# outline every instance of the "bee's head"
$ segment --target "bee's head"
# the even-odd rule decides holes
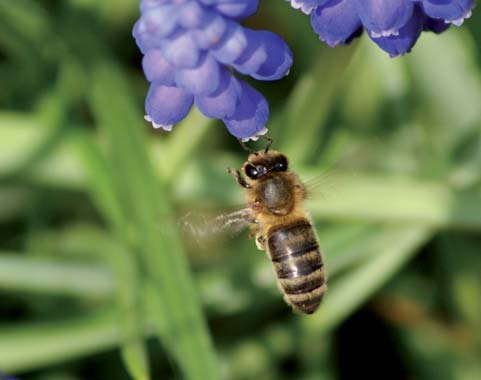
[[[245,162],[242,169],[246,176],[252,179],[258,179],[269,173],[274,172],[284,172],[288,170],[288,161],[286,156],[277,151],[271,150],[267,151],[263,150],[262,151],[256,152],[249,155],[247,162]]]

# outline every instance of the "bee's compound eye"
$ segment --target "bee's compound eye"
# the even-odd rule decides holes
[[[257,168],[254,166],[249,164],[245,166],[244,170],[246,174],[249,178],[253,179],[257,178],[258,174],[259,174]]]
[[[285,156],[281,155],[276,163],[274,167],[276,171],[286,171],[288,167],[288,164],[287,159]]]

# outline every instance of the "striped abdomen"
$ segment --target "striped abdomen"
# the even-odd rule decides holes
[[[316,235],[310,222],[306,219],[300,219],[288,225],[271,228],[268,233],[267,242],[268,251],[273,262],[280,286],[284,293],[286,301],[295,309],[307,314],[312,314],[319,306],[326,288],[322,257]]]

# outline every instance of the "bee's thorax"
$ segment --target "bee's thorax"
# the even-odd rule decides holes
[[[259,201],[261,202],[268,211],[275,215],[287,215],[293,209],[295,200],[294,191],[294,187],[291,181],[290,181],[284,176],[272,176],[264,179],[259,185],[258,197],[260,197]]]

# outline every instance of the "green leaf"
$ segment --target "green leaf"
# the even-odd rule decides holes
[[[117,287],[116,281],[111,271],[97,263],[77,263],[63,262],[53,257],[45,257],[37,258],[35,252],[28,252],[25,256],[16,252],[0,251],[0,288],[9,291],[17,292],[22,291],[34,294],[44,294],[68,296],[82,297],[94,299],[102,299],[112,297]]]
[[[316,313],[315,318],[303,319],[299,322],[306,330],[312,333],[319,334],[333,329],[343,320],[364,302],[406,263],[433,234],[429,229],[420,227],[379,227],[377,234],[377,239],[370,241],[359,249],[375,252],[374,256],[354,270],[333,282],[330,286],[331,290],[326,293],[320,312]]]
[[[442,183],[431,181],[424,181],[399,177],[376,176],[367,174],[361,175],[343,174],[339,172],[337,176],[338,186],[336,193],[326,199],[318,198],[309,203],[309,208],[314,215],[318,215],[328,219],[351,219],[363,221],[378,222],[414,223],[434,227],[447,227],[481,229],[481,195],[480,191],[464,192],[452,190]]]
[[[154,143],[152,158],[158,162],[161,167],[160,172],[164,182],[168,183],[176,178],[192,156],[196,150],[201,144],[209,131],[213,126],[214,120],[206,117],[195,108],[193,108],[185,119],[175,126],[175,134],[170,136],[169,140],[161,144],[160,139]]]
[[[27,58],[27,52],[32,53],[32,48],[44,45],[47,40],[51,37],[50,32],[49,18],[45,10],[36,2],[29,0],[18,0],[13,2],[8,1],[0,3],[0,44],[4,45],[12,54],[22,58]]]
[[[75,64],[66,58],[61,63],[58,78],[53,89],[44,94],[40,99],[36,108],[35,116],[32,119],[38,124],[36,134],[37,138],[27,145],[29,150],[23,149],[22,155],[18,156],[16,152],[12,152],[15,156],[15,165],[9,168],[9,171],[2,175],[8,178],[28,177],[30,173],[35,167],[39,166],[64,139],[70,125],[67,121],[67,114],[73,101],[76,97],[76,92],[70,90],[77,87],[79,70]],[[18,142],[14,142],[14,147],[10,147],[11,150],[18,145]]]
[[[76,358],[90,353],[114,347],[120,341],[121,333],[117,321],[119,310],[110,308],[108,311],[104,310],[67,320],[36,323],[26,323],[10,326],[3,326],[0,330],[0,366],[3,371],[10,372],[27,370],[61,362],[72,358]]]
[[[329,55],[320,56],[309,71],[302,76],[289,96],[284,112],[280,113],[271,123],[270,129],[275,133],[282,133],[276,140],[276,148],[287,154],[293,162],[300,163],[305,162],[311,153],[323,138],[322,134],[323,126],[328,117],[342,83],[343,75],[349,63],[355,48],[332,50]]]
[[[89,100],[101,131],[108,142],[108,154],[109,166],[113,169],[115,187],[122,205],[124,217],[130,222],[134,238],[133,245],[139,249],[143,267],[154,285],[159,301],[162,305],[162,315],[156,312],[155,319],[167,321],[168,329],[159,332],[159,337],[167,349],[171,351],[183,370],[187,379],[218,379],[218,367],[192,279],[174,226],[165,225],[161,231],[157,227],[159,218],[171,213],[165,186],[158,182],[148,156],[148,148],[143,131],[146,129],[142,116],[135,108],[129,96],[130,92],[126,85],[127,81],[118,68],[111,63],[103,62],[95,66],[92,76],[92,95]],[[125,241],[126,236],[117,236]]]

